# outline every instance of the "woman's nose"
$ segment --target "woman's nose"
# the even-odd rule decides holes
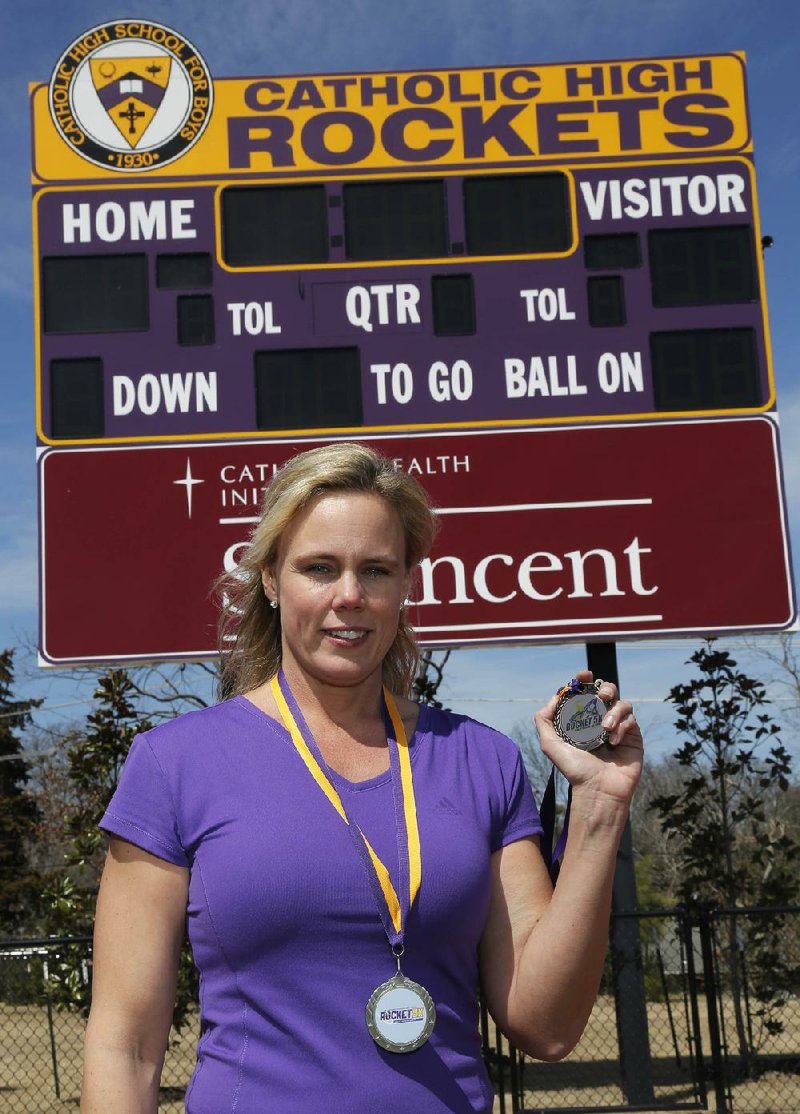
[[[333,604],[334,608],[352,608],[360,606],[363,600],[362,587],[359,578],[355,573],[343,572],[337,582]]]

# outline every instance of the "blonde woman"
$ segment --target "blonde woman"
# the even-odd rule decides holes
[[[606,684],[608,746],[590,754],[569,746],[554,731],[555,698],[536,717],[542,748],[573,784],[572,822],[557,890],[553,892],[537,843],[541,826],[516,746],[498,732],[467,718],[410,701],[417,651],[403,614],[415,567],[432,543],[436,520],[421,486],[381,456],[358,444],[342,443],[299,454],[273,479],[243,564],[225,585],[236,638],[224,659],[222,703],[159,727],[136,740],[102,826],[112,836],[96,912],[93,1001],[86,1042],[83,1114],[152,1114],[157,1110],[159,1079],[172,1016],[177,960],[186,924],[200,976],[201,1037],[185,1104],[189,1114],[396,1114],[489,1114],[493,1093],[481,1059],[477,998],[479,986],[498,1025],[510,1040],[536,1058],[558,1059],[580,1038],[597,992],[605,949],[615,855],[641,765],[642,739],[630,707]]]

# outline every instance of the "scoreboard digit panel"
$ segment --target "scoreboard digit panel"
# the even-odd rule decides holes
[[[299,179],[217,180],[206,183],[140,183],[44,188],[36,196],[39,438],[53,444],[232,438],[290,430],[301,436],[417,428],[461,428],[762,411],[774,406],[754,177],[748,158],[489,169]],[[93,418],[74,419],[78,395]]]

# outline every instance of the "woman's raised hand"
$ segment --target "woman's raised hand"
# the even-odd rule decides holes
[[[557,694],[534,716],[542,751],[564,775],[573,787],[573,792],[582,796],[588,791],[628,806],[641,774],[643,755],[643,739],[630,702],[619,699],[616,685],[602,681],[597,693],[601,700],[612,705],[603,718],[603,727],[608,733],[608,742],[593,751],[580,750],[562,739],[553,725],[558,699]],[[589,671],[580,671],[576,675],[577,680],[591,683],[594,675]]]

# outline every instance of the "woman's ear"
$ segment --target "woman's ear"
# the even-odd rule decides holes
[[[414,565],[408,571],[405,578],[404,595],[404,600],[408,603],[412,602],[418,593],[420,585],[420,580],[419,565]]]
[[[265,596],[271,601],[277,600],[277,587],[275,581],[274,575],[270,567],[266,566],[261,569],[261,580]]]

